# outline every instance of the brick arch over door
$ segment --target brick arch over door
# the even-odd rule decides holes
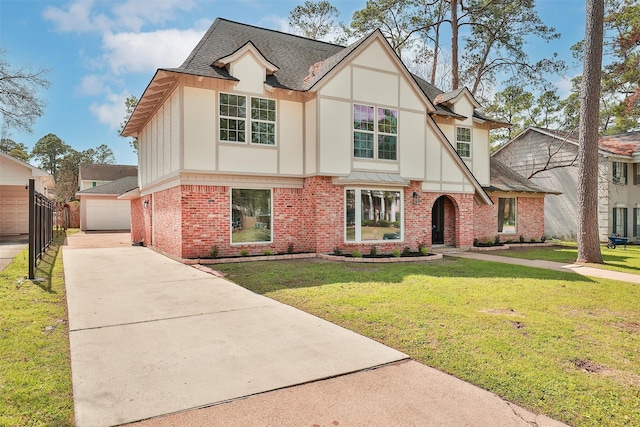
[[[455,199],[447,195],[441,195],[434,202],[431,209],[431,213],[432,245],[459,246],[459,240],[457,234],[457,225],[460,220],[459,209]]]

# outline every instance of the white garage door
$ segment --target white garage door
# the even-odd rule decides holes
[[[29,232],[28,223],[28,191],[23,187],[17,186],[2,186],[0,189],[0,234],[26,234]]]
[[[82,202],[86,202],[86,230],[130,230],[130,202],[127,200],[116,200],[94,199],[88,198]]]

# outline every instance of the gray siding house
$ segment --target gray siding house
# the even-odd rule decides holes
[[[523,131],[491,155],[541,187],[553,189],[562,193],[561,195],[547,195],[545,201],[545,230],[549,237],[575,240],[577,231],[577,193],[578,171],[577,163],[578,147],[578,134],[535,127],[529,127]],[[612,234],[627,237],[632,241],[640,240],[640,136],[640,132],[630,132],[624,134],[602,137],[599,141],[599,168],[593,173],[598,173],[599,190],[598,205],[593,208],[598,210],[598,219],[600,239],[604,242]]]

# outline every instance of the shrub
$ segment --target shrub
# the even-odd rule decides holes
[[[419,250],[420,252],[423,256],[427,256],[429,253],[429,248],[425,246],[421,246]]]
[[[333,251],[333,255],[340,256],[342,255],[342,250],[338,247],[334,247]]]
[[[398,248],[394,248],[392,251],[393,256],[395,257],[399,257],[401,256],[401,252]]]
[[[530,239],[531,240],[529,241],[533,243],[537,241],[537,239],[533,237]]]
[[[525,237],[522,235],[520,235],[519,238],[520,243],[524,243],[525,241]]]
[[[411,255],[411,251],[409,246],[405,246],[403,249],[402,254],[404,256],[409,256]]]
[[[352,256],[355,258],[361,258],[363,255],[360,251],[356,250],[355,249],[352,253]]]
[[[510,239],[507,239],[506,243],[509,244],[509,243],[513,243],[513,239],[512,238],[508,238]]]
[[[479,241],[476,237],[475,239],[474,237],[473,246],[477,246],[475,247],[479,246]]]
[[[542,235],[544,236],[541,236],[540,240],[543,244],[546,240],[546,236]]]
[[[500,237],[501,236],[497,235],[495,237],[495,244],[499,244],[500,242]]]
[[[381,220],[378,222],[378,226],[383,227],[388,227],[392,224],[388,221],[384,220]]]
[[[210,257],[213,258],[217,258],[219,253],[219,249],[217,245],[213,245],[215,246],[212,246],[209,252]]]
[[[292,254],[294,251],[294,247],[293,243],[289,243],[287,247],[287,254]]]
[[[267,256],[269,256],[273,254],[271,250],[272,249],[266,248],[264,251],[264,255]]]
[[[488,245],[490,246],[494,244],[495,243],[491,240],[487,240],[487,245]]]
[[[377,254],[377,250],[376,246],[371,246],[369,255],[372,256],[376,256]]]
[[[243,249],[240,251],[240,255],[244,257],[248,255],[249,252],[248,249]]]
[[[374,220],[362,220],[362,225],[365,226],[375,226],[376,224]]]

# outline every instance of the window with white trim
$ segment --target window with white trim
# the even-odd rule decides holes
[[[627,181],[627,163],[613,161],[612,164],[612,182],[615,184],[619,184],[626,185]]]
[[[403,191],[397,191],[366,189],[347,189],[345,199],[345,241],[352,242],[396,240],[402,240],[402,205]]]
[[[613,215],[612,234],[618,236],[627,237],[627,208],[613,208]]]
[[[471,128],[463,127],[456,127],[456,149],[459,155],[464,158],[471,158]]]
[[[231,189],[231,243],[263,243],[272,241],[272,218],[271,214],[272,204],[272,194],[270,189]]]
[[[245,143],[247,140],[254,144],[269,145],[275,145],[276,123],[276,101],[272,99],[253,97],[250,98],[250,105],[247,109],[247,97],[242,95],[219,93],[219,137],[220,141]],[[251,134],[247,139],[247,132]],[[251,124],[247,128],[247,123]]]
[[[358,104],[354,104],[353,115],[353,127],[354,157],[361,158],[389,160],[397,160],[397,156],[398,110]]]
[[[498,198],[498,233],[516,233],[516,198]]]

